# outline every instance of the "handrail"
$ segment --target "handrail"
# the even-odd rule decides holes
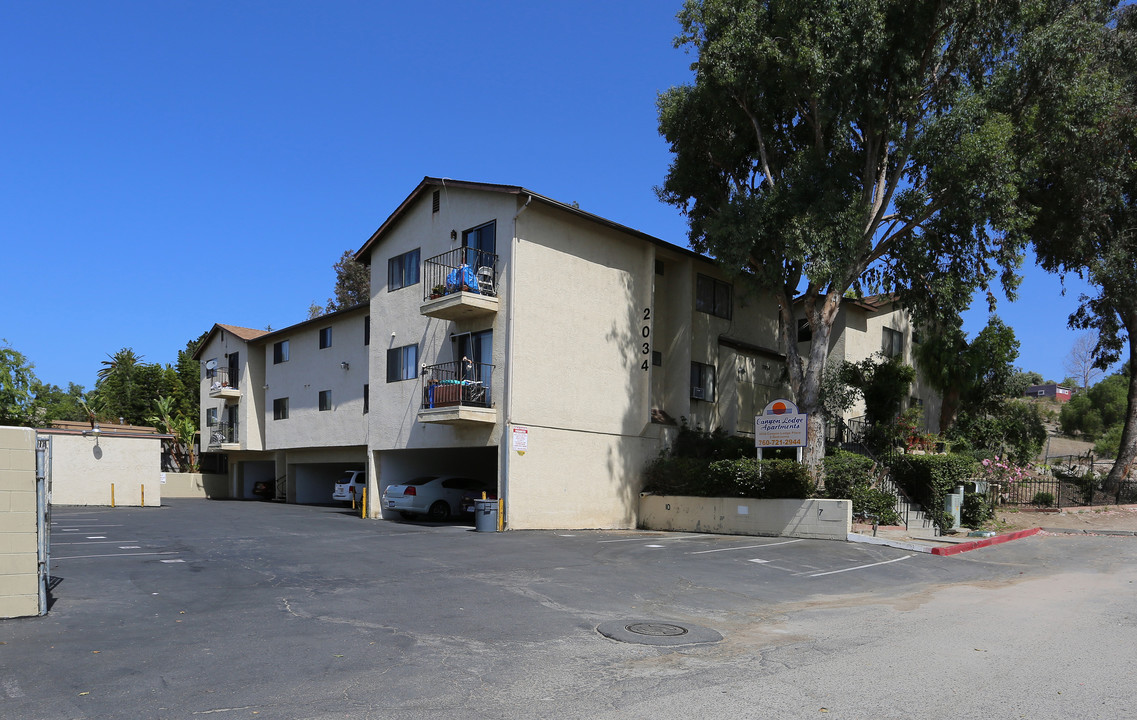
[[[454,406],[492,407],[492,382],[494,365],[486,363],[477,363],[465,359],[422,367],[423,393],[422,409]]]
[[[496,297],[497,293],[498,258],[496,254],[469,247],[460,247],[435,256],[424,261],[424,300],[462,291]]]

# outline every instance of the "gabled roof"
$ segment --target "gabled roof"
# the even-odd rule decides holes
[[[369,265],[371,250],[403,216],[414,203],[426,192],[435,188],[456,188],[523,196],[527,197],[526,203],[534,201],[553,207],[581,218],[633,236],[690,257],[712,263],[712,259],[695,252],[594,214],[583,211],[573,206],[539,194],[520,186],[506,185],[456,180],[426,176],[381,225],[354,255],[355,260]]]
[[[215,323],[206,336],[199,345],[193,355],[193,359],[199,359],[202,352],[216,334],[223,330],[232,334],[238,338],[247,342],[254,340],[268,333],[268,331],[249,328],[225,324]]]
[[[291,333],[297,329],[313,323],[327,322],[331,318],[368,308],[371,303],[363,302],[347,308],[322,315],[276,330],[259,330],[237,326],[218,323],[214,325],[193,355],[194,359],[199,359],[202,351],[216,333],[222,329],[247,342],[262,341],[284,334]]]

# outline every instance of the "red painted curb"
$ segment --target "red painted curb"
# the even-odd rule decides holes
[[[1041,528],[1037,527],[1032,529],[1024,530],[966,543],[944,547],[936,547],[931,549],[931,553],[935,555],[948,556],[984,547],[995,545],[1034,535],[1041,532]]]

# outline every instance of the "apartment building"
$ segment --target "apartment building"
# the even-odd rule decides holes
[[[201,412],[202,466],[229,474],[229,496],[251,499],[257,482],[274,482],[276,497],[297,503],[330,503],[333,481],[348,469],[364,469],[366,458],[369,371],[367,346],[372,331],[365,303],[272,332],[227,325],[215,324],[194,356],[202,363]]]
[[[862,298],[844,298],[834,322],[830,337],[829,363],[845,361],[856,363],[872,357],[899,357],[905,364],[915,367],[914,349],[922,340],[920,329],[912,324],[910,315],[893,297],[881,295]],[[931,432],[938,432],[941,397],[924,379],[918,371],[916,380],[912,385],[905,407],[922,407],[924,426]],[[809,327],[803,318],[798,320],[798,336],[799,350],[804,354],[808,351],[811,335]],[[844,420],[849,421],[865,415],[864,401],[859,400],[845,413]]]
[[[682,424],[752,436],[754,416],[776,397],[788,397],[775,308],[748,292],[708,258],[521,187],[425,177],[358,250],[355,258],[371,267],[371,303],[272,332],[217,324],[197,354],[202,363],[202,427],[211,451],[225,455],[234,496],[249,497],[257,480],[274,480],[278,496],[293,502],[328,502],[332,481],[346,469],[366,469],[370,517],[392,517],[381,501],[383,488],[423,475],[455,475],[491,481],[502,501],[504,524],[509,529],[635,527],[643,466],[666,446]],[[834,352],[849,360],[868,356],[896,331],[912,339],[901,312],[859,300],[843,307],[834,336]]]

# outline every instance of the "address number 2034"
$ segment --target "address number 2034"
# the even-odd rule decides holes
[[[651,308],[644,308],[642,312],[642,317],[641,334],[642,342],[640,350],[642,357],[641,369],[645,371],[649,370],[651,363],[651,345],[650,341],[651,337]]]

